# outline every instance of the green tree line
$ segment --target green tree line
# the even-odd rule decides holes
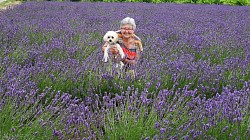
[[[183,3],[200,4],[212,4],[223,5],[221,4],[230,5],[235,5],[246,6],[250,6],[250,0],[46,0],[49,1],[65,1],[82,2],[138,2],[155,3]],[[35,1],[33,0],[22,0],[25,1]],[[45,0],[34,0],[37,1],[47,1]]]

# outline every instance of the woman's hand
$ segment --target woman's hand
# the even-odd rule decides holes
[[[102,49],[103,53],[107,47],[108,46],[103,46]]]
[[[118,54],[119,54],[119,51],[115,45],[114,47],[110,48],[110,51],[113,55]],[[107,47],[105,44],[102,48],[103,53]]]
[[[116,46],[115,46],[111,48],[110,47],[110,51],[113,55],[118,54],[119,54],[119,52]]]
[[[125,63],[132,64],[132,65],[136,65],[138,63],[136,62],[138,61],[134,60],[125,59]]]

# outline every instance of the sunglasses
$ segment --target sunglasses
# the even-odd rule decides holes
[[[130,28],[121,28],[122,31],[129,31],[127,32],[132,33],[134,30]]]

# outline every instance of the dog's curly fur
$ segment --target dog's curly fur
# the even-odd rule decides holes
[[[104,35],[103,40],[106,42],[107,46],[104,51],[104,56],[102,60],[103,62],[107,62],[109,57],[108,53],[109,49],[116,46],[116,48],[117,48],[122,59],[125,58],[125,55],[120,45],[117,43],[118,39],[118,34],[114,31],[109,31]],[[120,61],[120,67],[121,69],[124,65],[123,62]]]

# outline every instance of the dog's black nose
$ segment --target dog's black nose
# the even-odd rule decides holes
[[[112,42],[112,40],[109,40],[109,42]]]

